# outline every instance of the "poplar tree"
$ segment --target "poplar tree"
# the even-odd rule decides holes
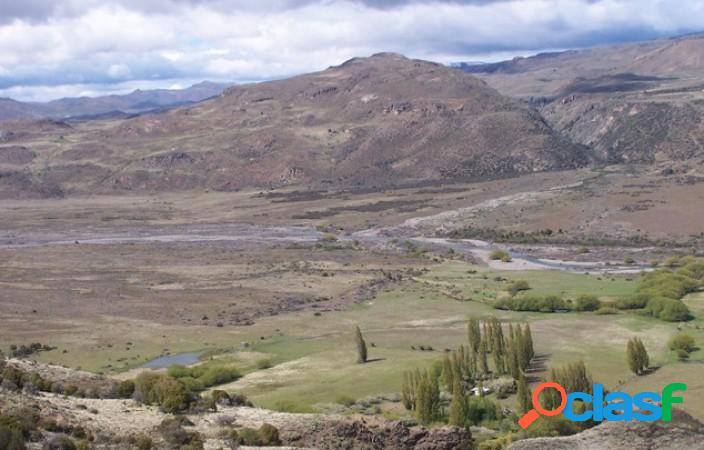
[[[492,355],[494,363],[495,370],[497,374],[505,374],[506,372],[504,364],[505,344],[501,322],[496,317],[492,317],[490,323]]]
[[[449,354],[446,352],[443,359],[443,380],[446,387],[449,390],[453,388],[454,380],[454,375],[455,371],[453,366],[453,362],[450,358]]]
[[[480,324],[478,320],[472,317],[468,321],[467,325],[468,333],[468,338],[469,348],[475,353],[479,352],[479,348],[481,341],[481,333]]]
[[[640,364],[638,360],[638,356],[635,347],[633,339],[629,339],[627,343],[626,355],[629,368],[634,374],[638,375],[640,372]]]
[[[406,371],[403,374],[403,378],[401,392],[401,401],[406,410],[412,410],[415,405],[415,394],[414,390],[412,386],[412,376],[410,372]]]
[[[465,390],[459,380],[455,380],[452,392],[452,400],[449,409],[449,424],[460,427],[464,427],[467,420],[467,400]]]
[[[593,386],[593,380],[583,361],[572,363],[557,369],[551,369],[550,376],[548,380],[556,382],[564,387],[567,392],[584,392],[588,394],[592,394]],[[541,397],[541,403],[548,409],[553,409],[559,406],[561,401],[559,393],[553,389],[549,389],[542,392]]]
[[[531,392],[527,385],[525,378],[521,371],[517,383],[517,395],[519,403],[520,411],[521,413],[525,413],[532,409],[532,401]]]
[[[646,371],[649,366],[649,356],[643,343],[638,337],[634,337],[627,342],[626,356],[629,368],[635,375],[640,375]]]
[[[639,354],[639,361],[641,365],[641,372],[645,372],[649,367],[650,362],[648,353],[641,339],[637,337],[635,339],[635,345],[637,350]]]
[[[481,373],[485,374],[489,373],[488,361],[487,356],[487,348],[486,341],[482,340],[479,351],[479,359],[480,369]]]
[[[355,339],[357,350],[357,363],[367,363],[367,348],[365,340],[364,340],[359,326],[356,326],[355,331]]]
[[[424,424],[428,424],[434,421],[439,417],[440,399],[440,395],[438,381],[427,369],[421,376],[420,382],[417,389],[415,413],[419,421]]]
[[[529,361],[535,357],[533,340],[530,326],[527,322],[524,329],[523,335],[525,342],[526,347],[529,357]]]
[[[532,358],[529,341],[529,336],[527,332],[526,333],[527,328],[523,329],[519,325],[517,335],[518,339],[517,348],[519,363],[521,370],[525,371],[528,367]]]
[[[493,349],[492,348],[493,341],[492,332],[491,328],[487,322],[482,322],[482,338],[481,342],[485,345],[485,349],[487,353],[491,353]]]
[[[519,347],[518,343],[515,339],[511,340],[508,346],[507,365],[511,375],[514,379],[518,380],[521,372],[522,368],[520,364],[519,353]]]

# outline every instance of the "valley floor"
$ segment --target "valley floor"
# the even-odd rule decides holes
[[[701,371],[704,351],[695,352],[688,363],[680,363],[667,348],[667,340],[681,328],[704,343],[704,293],[694,293],[684,300],[697,319],[686,323],[670,323],[628,312],[602,316],[592,312],[544,314],[503,311],[491,307],[514,281],[527,280],[534,294],[573,297],[592,293],[606,303],[634,294],[641,271],[652,270],[652,260],[662,262],[667,256],[690,253],[699,242],[700,210],[690,206],[704,196],[704,183],[682,186],[677,180],[640,172],[624,175],[624,167],[602,171],[563,172],[466,185],[409,188],[379,193],[249,192],[15,201],[0,201],[0,348],[36,342],[57,347],[31,356],[35,359],[123,378],[134,377],[148,360],[164,355],[199,351],[203,364],[216,363],[238,368],[244,377],[218,388],[246,394],[257,406],[288,412],[348,414],[373,412],[393,419],[407,416],[398,399],[403,371],[431,366],[447,350],[466,343],[466,318],[472,316],[530,323],[540,358],[529,380],[535,383],[549,367],[583,359],[598,382],[627,391],[655,389],[674,380],[687,382],[689,399],[683,409],[704,420]],[[657,371],[642,377],[631,376],[624,356],[626,341],[635,335],[643,338]],[[356,365],[352,330],[359,324],[368,343],[371,363]],[[510,251],[512,262],[492,260],[489,253],[499,248]],[[525,232],[512,242],[502,242],[500,233]],[[515,409],[513,396],[499,402]]]

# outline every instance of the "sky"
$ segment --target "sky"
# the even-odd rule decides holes
[[[0,96],[27,101],[43,101],[61,97],[123,93],[139,88],[182,88],[203,80],[245,82],[279,78],[322,69],[353,57],[388,51],[441,62],[478,61],[489,62],[551,50],[586,47],[643,40],[704,30],[704,0],[278,0],[0,0]]]

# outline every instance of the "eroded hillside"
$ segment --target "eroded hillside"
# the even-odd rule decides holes
[[[18,149],[37,155],[29,162],[17,159],[3,163],[0,190],[2,196],[41,196],[77,193],[146,190],[166,191],[195,189],[234,190],[249,186],[273,187],[292,184],[357,185],[369,186],[432,181],[507,177],[523,173],[580,167],[591,162],[587,148],[571,144],[548,126],[538,112],[519,102],[506,98],[475,77],[434,63],[412,60],[393,54],[381,54],[366,58],[358,58],[321,72],[285,80],[231,88],[219,97],[196,106],[131,119],[81,123],[45,122],[3,124],[0,133],[0,155]]]

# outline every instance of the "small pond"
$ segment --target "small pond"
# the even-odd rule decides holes
[[[184,352],[186,353],[181,353],[163,356],[154,359],[149,361],[142,366],[143,368],[158,369],[167,368],[174,364],[183,365],[191,365],[197,363],[202,352]]]

